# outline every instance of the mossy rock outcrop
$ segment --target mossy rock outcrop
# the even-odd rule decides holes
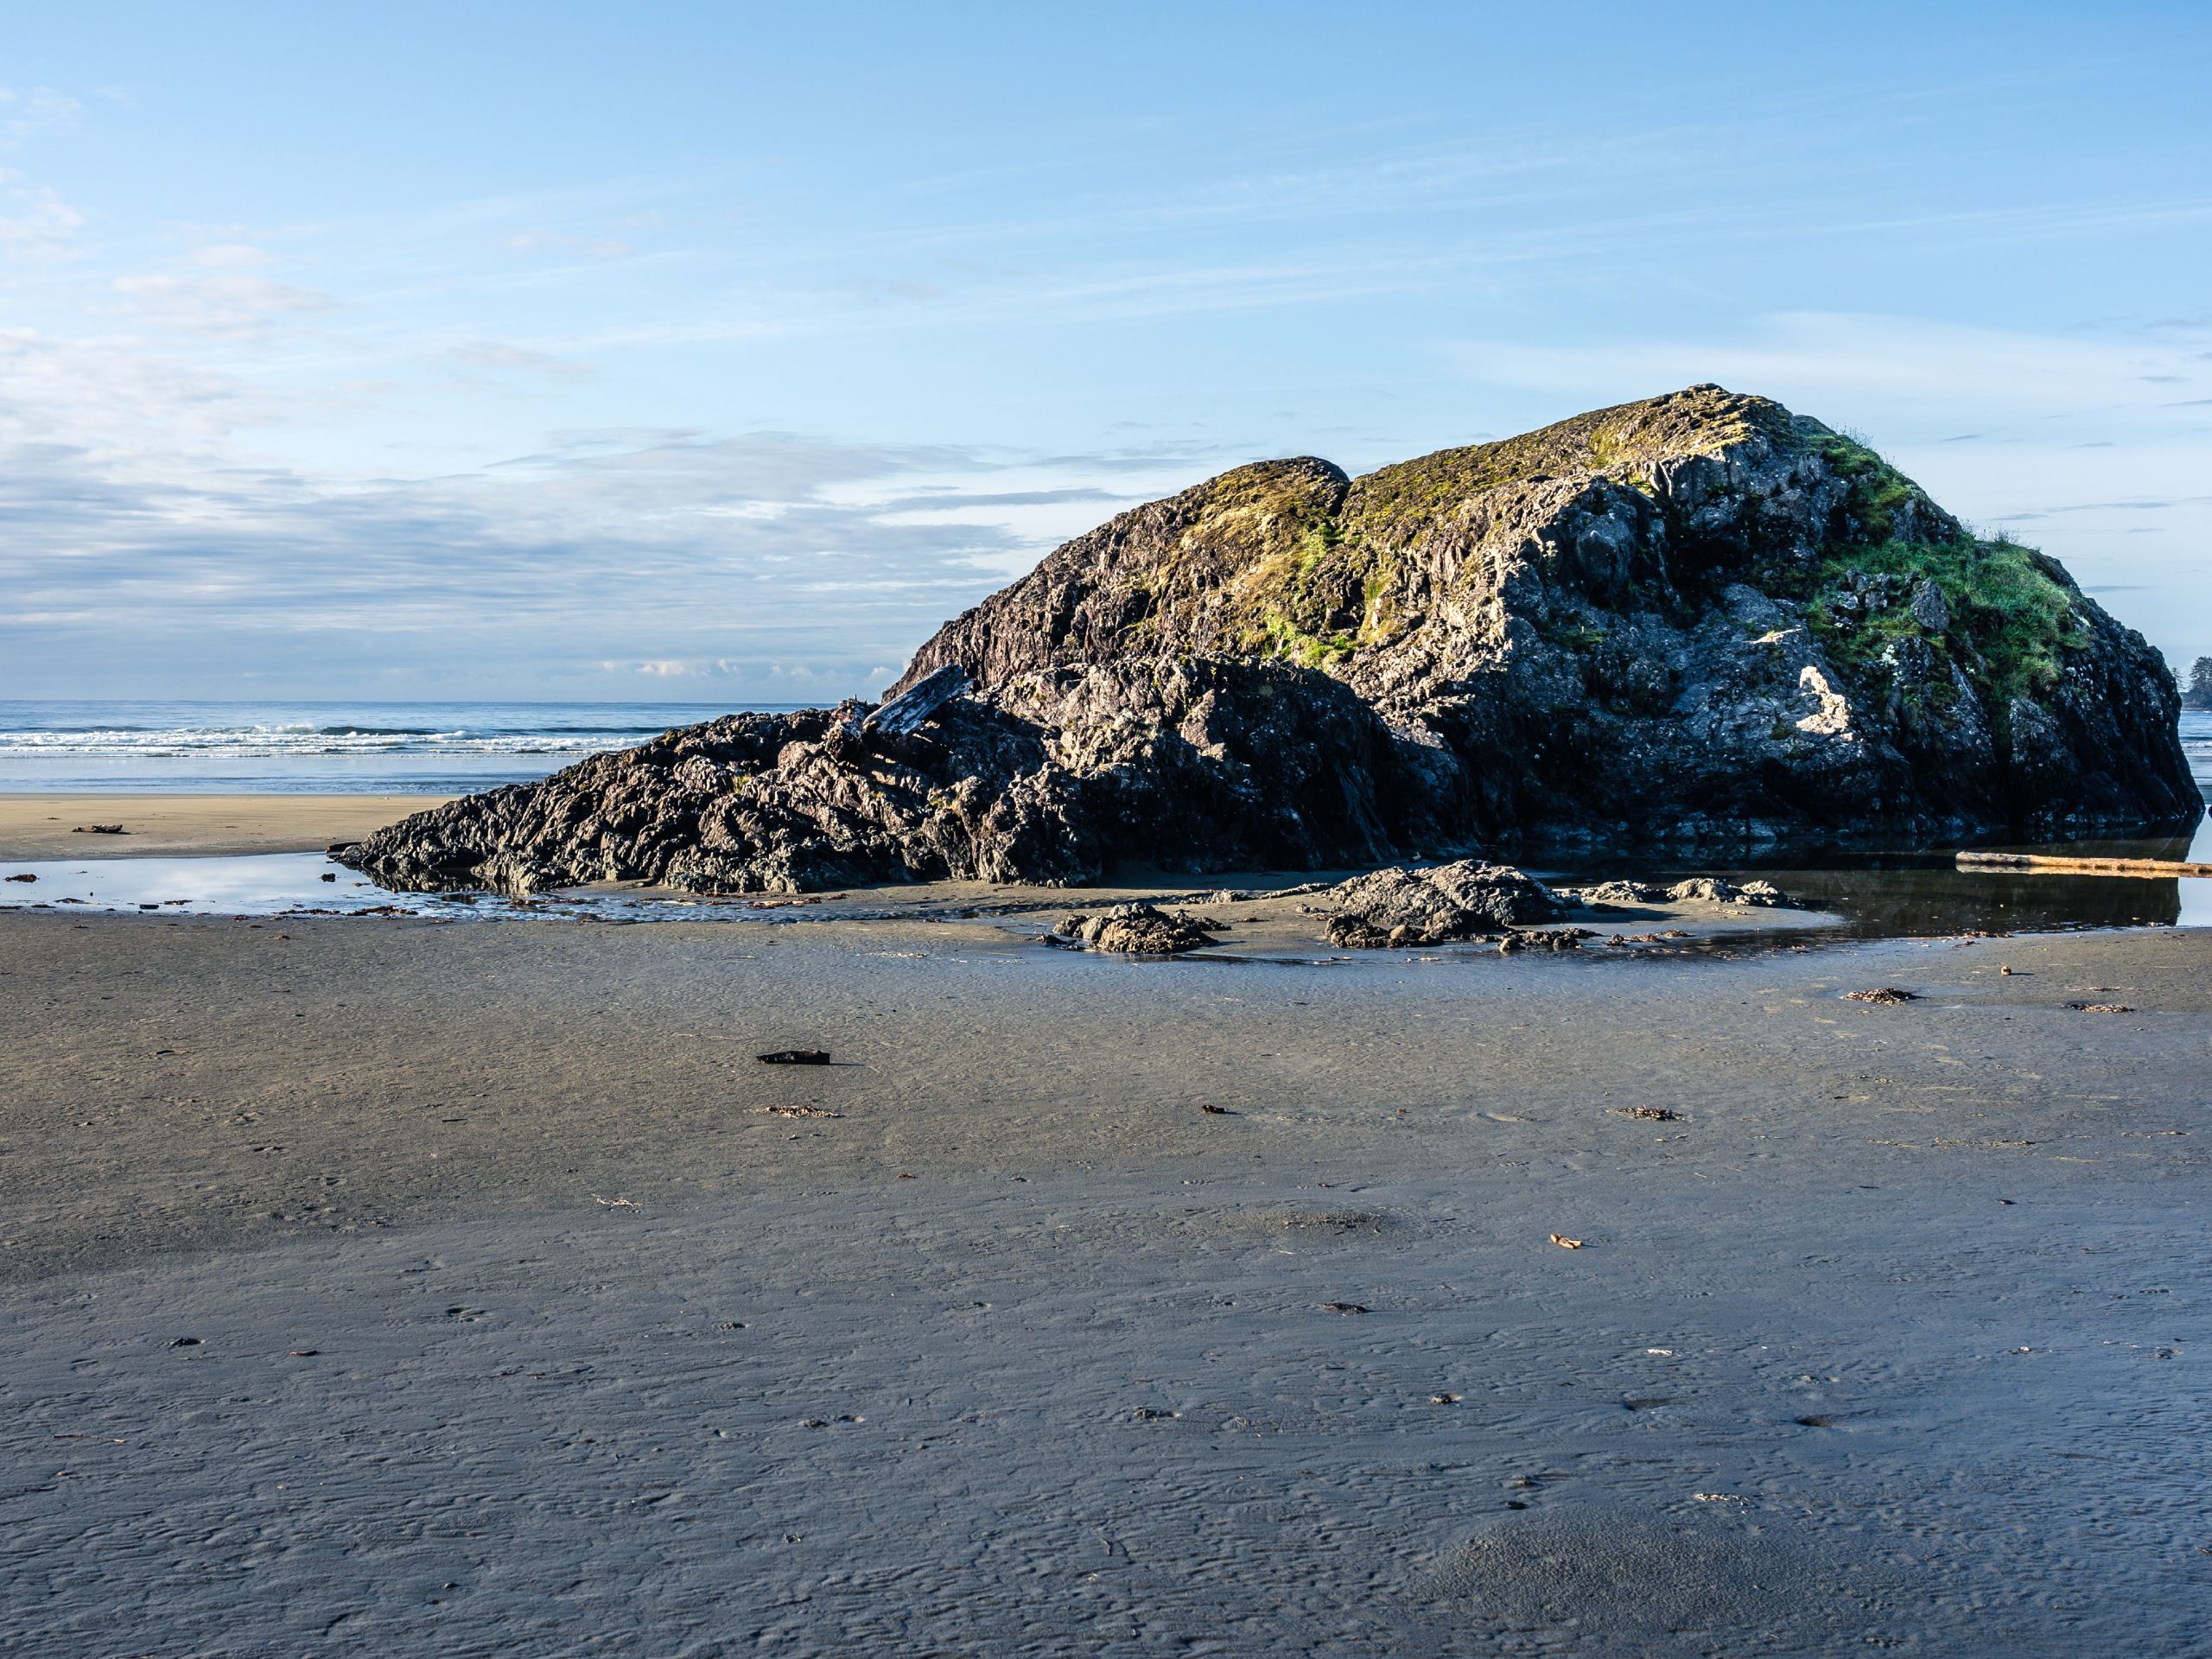
[[[2084,594],[2056,562],[2007,541],[1978,537],[1866,446],[1767,399],[1706,385],[1581,416],[1530,434],[1389,466],[1356,480],[1311,458],[1248,467],[1122,517],[1057,550],[1032,574],[948,625],[918,652],[905,680],[957,662],[984,684],[1047,665],[1111,662],[1177,651],[1274,658],[1329,675],[1359,693],[1409,746],[1440,791],[1421,828],[1478,841],[1636,842],[2076,836],[2165,829],[2200,807],[2176,736],[2177,690],[2158,653]]]

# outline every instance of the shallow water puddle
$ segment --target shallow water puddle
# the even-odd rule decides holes
[[[380,888],[318,853],[205,856],[139,857],[0,863],[0,908],[43,907],[179,914],[268,915],[296,911],[321,911],[339,913],[386,912],[395,907],[408,913],[461,915],[494,908],[512,910],[504,900],[487,906],[472,895],[401,894]],[[26,874],[35,880],[18,883]]]
[[[552,893],[520,899],[485,893],[427,894],[387,891],[318,853],[101,858],[0,863],[0,910],[36,908],[188,915],[400,914],[451,919],[568,918],[621,923],[650,921],[859,919],[889,914],[785,900],[719,899],[620,890]],[[1958,870],[1943,853],[1843,857],[1824,863],[1727,869],[1733,878],[1764,877],[1830,918],[1809,927],[1708,933],[1682,949],[1806,947],[1847,938],[1937,938],[1967,933],[2212,925],[2212,879],[2133,879]],[[1552,881],[1576,886],[1624,875],[1668,880],[1713,869],[1610,864],[1543,875]],[[2121,843],[2085,843],[2068,850],[2177,858],[2184,853],[2178,841],[2149,849]],[[2200,825],[2186,856],[2212,862],[2212,820]],[[974,906],[939,915],[981,918]]]

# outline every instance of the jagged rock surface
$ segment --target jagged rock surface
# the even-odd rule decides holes
[[[1443,452],[1355,479],[1311,458],[1250,466],[1112,519],[938,632],[887,696],[943,675],[883,729],[862,731],[868,708],[731,716],[404,820],[344,855],[386,886],[524,889],[606,878],[648,880],[705,891],[792,891],[930,877],[1078,883],[1126,859],[1182,869],[1347,868],[1528,843],[1726,845],[1796,839],[2044,837],[2177,828],[2202,810],[2176,734],[2179,693],[2162,659],[2038,553],[1976,537],[1865,447],[1766,400],[1705,386],[1591,414],[1507,442]],[[956,669],[974,688],[930,707]]]
[[[912,734],[862,733],[860,704],[785,715],[737,715],[667,734],[634,749],[592,757],[538,784],[511,785],[414,815],[340,855],[384,885],[408,891],[485,886],[518,893],[598,880],[645,880],[697,892],[802,892],[889,881],[950,879],[1073,885],[1096,880],[1109,860],[1144,860],[1166,868],[1308,868],[1372,864],[1392,852],[1391,828],[1409,817],[1392,736],[1348,688],[1278,663],[1198,658],[1046,670],[942,705]]]
[[[1783,891],[1770,882],[1756,880],[1739,886],[1715,877],[1697,877],[1678,882],[1665,890],[1665,899],[1676,903],[1694,902],[1758,907],[1798,908]]]

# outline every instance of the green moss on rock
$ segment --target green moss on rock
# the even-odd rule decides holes
[[[2064,671],[2066,653],[2085,647],[2088,635],[2076,608],[2077,593],[2049,557],[2006,538],[1968,538],[1938,543],[1889,541],[1827,557],[1815,579],[1808,620],[1840,669],[1872,667],[1900,639],[1924,636],[1907,603],[1854,615],[1844,602],[1859,575],[1933,582],[1948,603],[1952,620],[1943,636],[1929,639],[1939,654],[1956,658],[1986,707],[1999,715],[2015,696],[2037,696],[2055,686]]]

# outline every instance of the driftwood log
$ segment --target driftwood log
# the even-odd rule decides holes
[[[928,721],[944,704],[969,690],[969,677],[962,667],[949,664],[932,672],[868,715],[860,724],[863,734],[881,734],[893,736],[907,736]]]
[[[1956,855],[1956,864],[1961,869],[2084,874],[2140,878],[2212,877],[2212,863],[2135,859],[2076,857],[1965,851]]]

